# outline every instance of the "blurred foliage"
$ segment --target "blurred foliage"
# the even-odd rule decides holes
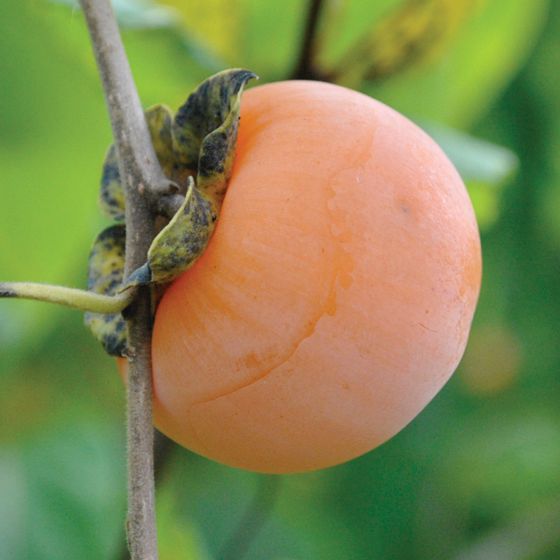
[[[465,361],[450,383],[411,425],[381,448],[347,464],[318,473],[278,477],[279,493],[262,531],[249,544],[248,559],[294,560],[363,559],[552,560],[560,557],[560,408],[558,321],[560,310],[560,87],[557,72],[560,43],[560,3],[544,1],[474,0],[459,2],[468,9],[441,47],[398,67],[398,71],[353,84],[421,123],[442,144],[467,181],[482,229],[485,270],[481,299]],[[125,500],[122,387],[111,363],[84,330],[80,314],[35,303],[3,302],[0,306],[0,559],[119,558],[122,553]],[[96,205],[102,159],[111,137],[103,97],[82,17],[69,1],[3,0],[0,26],[0,168],[2,172],[0,215],[0,279],[35,280],[85,285],[87,256],[93,235],[104,225]],[[288,77],[295,67],[307,5],[303,0],[164,0],[115,2],[134,74],[145,106],[160,102],[176,108],[201,79],[226,65],[252,68],[264,82]],[[161,480],[158,504],[162,560],[215,559],[238,528],[265,477],[223,467],[177,448]],[[409,0],[327,0],[320,27],[318,61],[324,71],[334,70],[356,43],[383,30]]]

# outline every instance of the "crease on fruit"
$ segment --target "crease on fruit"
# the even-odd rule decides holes
[[[427,326],[427,325],[421,322],[417,322],[416,324],[425,330],[430,332],[433,333],[438,333],[438,330]]]
[[[264,380],[289,361],[299,349],[303,342],[313,335],[320,320],[326,316],[334,316],[336,312],[337,288],[349,289],[353,282],[353,272],[355,268],[355,261],[352,255],[343,245],[352,242],[354,235],[352,229],[348,223],[349,216],[344,208],[343,199],[341,204],[337,204],[337,197],[344,197],[344,193],[338,192],[337,185],[346,185],[350,180],[358,189],[361,182],[362,163],[373,148],[375,133],[373,129],[368,139],[364,143],[362,149],[353,154],[352,161],[346,169],[338,170],[332,175],[325,189],[324,207],[326,214],[327,231],[333,244],[333,269],[324,301],[320,307],[317,317],[309,323],[308,327],[301,337],[292,347],[291,351],[278,363],[255,376],[239,384],[195,402],[188,409],[187,414],[192,431],[198,441],[201,439],[196,430],[193,414],[196,406],[209,404],[222,398],[230,397]]]
[[[199,401],[192,403],[185,415],[193,438],[199,446],[203,454],[210,456],[210,451],[200,443],[202,439],[196,428],[196,422],[192,415],[194,410],[197,406],[211,403],[225,397],[229,397],[264,380],[279,368],[288,362],[300,347],[303,342],[312,336],[318,323],[326,314],[327,303],[323,308],[317,318],[310,323],[308,328],[303,335],[293,346],[289,354],[278,363],[258,375],[244,382],[219,393],[211,396]]]
[[[333,267],[331,277],[325,298],[315,319],[310,322],[307,329],[294,345],[289,353],[275,365],[243,382],[193,403],[188,410],[189,422],[194,434],[196,431],[192,417],[193,409],[199,405],[208,404],[222,398],[231,396],[242,390],[246,389],[267,378],[275,371],[287,363],[299,349],[303,342],[313,335],[319,322],[325,316],[334,316],[336,312],[337,290],[339,286],[343,289],[348,289],[352,285],[353,279],[352,274],[355,267],[355,261],[351,254],[342,245],[352,240],[353,234],[347,224],[345,211],[339,207],[335,207],[335,200],[337,196],[336,184],[340,174],[336,173],[326,187],[325,205],[326,213],[328,217],[327,228],[333,244]],[[363,155],[359,153],[357,160]],[[359,183],[357,175],[355,183]]]
[[[243,382],[237,384],[232,387],[214,394],[191,404],[188,412],[190,413],[195,406],[209,403],[218,399],[229,396],[241,390],[249,387],[264,379],[276,370],[288,362],[297,351],[303,342],[312,336],[315,331],[316,326],[323,316],[327,314],[326,310],[328,301],[322,308],[317,317],[310,322],[308,327],[301,337],[293,344],[291,349],[288,354],[277,363],[271,367]]]

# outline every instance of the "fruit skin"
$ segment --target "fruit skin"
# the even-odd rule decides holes
[[[155,320],[153,344],[154,415],[157,427],[186,448],[225,464],[260,472],[281,473],[308,471],[341,463],[373,449],[398,432],[420,412],[450,377],[463,354],[478,296],[481,276],[480,240],[472,208],[460,177],[438,146],[416,126],[390,108],[366,96],[338,86],[315,82],[291,81],[257,87],[244,93],[236,158],[221,216],[207,251],[194,266],[171,285],[159,305]]]

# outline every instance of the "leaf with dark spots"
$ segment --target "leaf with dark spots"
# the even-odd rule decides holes
[[[235,90],[234,95],[224,89],[220,90],[223,95],[228,94],[227,100],[230,110],[222,124],[203,139],[200,149],[196,187],[214,201],[219,211],[227,188],[227,183],[230,177],[234,159],[238,131],[241,97],[245,82],[255,75],[249,74],[243,76],[239,86]]]
[[[239,69],[234,69],[221,72],[205,80],[189,97],[183,106],[177,111],[173,125],[173,132],[174,146],[178,157],[183,165],[193,169],[197,168],[204,139],[211,133],[222,126],[232,111],[238,110],[239,97],[246,83],[257,75],[247,70]]]
[[[182,205],[166,227],[157,235],[149,249],[147,263],[132,273],[125,283],[126,286],[149,284],[156,284],[170,282],[195,262],[205,249],[214,229],[216,210],[212,201],[202,193],[195,188],[194,180],[190,177],[189,188]]]
[[[103,166],[100,190],[100,204],[103,211],[110,217],[118,222],[124,222],[125,202],[124,190],[121,182],[116,149],[114,145],[111,145],[107,153]]]
[[[332,72],[338,83],[352,87],[356,87],[365,80],[380,81],[420,65],[445,54],[446,50],[475,11],[476,3],[471,0],[431,0],[425,1],[405,0],[379,20],[351,47]]]
[[[144,111],[146,120],[156,155],[166,177],[181,185],[186,184],[186,178],[191,172],[182,168],[178,168],[173,148],[172,131],[173,117],[170,109],[163,105],[156,105]],[[124,189],[119,172],[117,152],[115,146],[111,145],[107,153],[103,167],[100,192],[100,203],[103,211],[110,217],[118,222],[123,222],[125,214],[125,200]]]
[[[222,72],[204,81],[179,110],[173,120],[169,109],[161,105],[150,108],[145,113],[155,150],[165,175],[180,185],[186,193],[180,208],[153,241],[148,253],[147,262],[132,273],[123,284],[121,275],[114,283],[106,283],[105,288],[121,290],[135,285],[160,284],[170,282],[195,262],[206,248],[215,226],[231,172],[237,138],[241,95],[247,81],[256,77],[251,71],[235,69]],[[113,149],[111,164],[118,179],[118,169],[115,165],[116,156]],[[193,172],[197,172],[196,183],[193,177]]]
[[[173,148],[172,132],[173,116],[171,110],[164,105],[159,104],[148,108],[145,112],[145,116],[154,149],[159,162],[166,177],[172,178],[176,160]]]
[[[95,241],[91,250],[88,265],[88,289],[96,293],[108,295],[115,295],[119,290],[123,281],[125,257],[125,226],[120,224],[109,227],[102,231]],[[124,356],[127,347],[126,324],[121,314],[100,314],[87,312],[84,319],[86,324],[93,334],[102,344],[108,354],[118,356]]]

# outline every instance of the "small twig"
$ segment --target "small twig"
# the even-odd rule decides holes
[[[136,291],[134,287],[114,296],[103,295],[84,290],[61,286],[30,282],[7,282],[0,284],[0,297],[29,299],[46,302],[59,304],[84,311],[105,314],[119,313],[129,306],[135,297]]]
[[[274,475],[261,475],[258,484],[257,490],[251,502],[236,529],[230,537],[224,544],[218,556],[218,560],[242,560],[249,550],[252,543],[265,524],[276,502],[280,487],[281,481],[281,477]]]
[[[154,232],[153,219],[145,192],[171,192],[173,188],[163,174],[153,149],[139,98],[109,0],[80,0],[86,19],[108,106],[114,139],[118,154],[120,175],[125,184],[126,206],[126,252],[125,277],[144,263]],[[150,289],[140,288],[127,316],[129,345],[131,349],[128,369],[127,430],[128,452],[128,501],[127,534],[132,560],[156,560],[158,555],[155,516],[151,366],[151,320]]]
[[[320,74],[315,65],[315,57],[317,45],[317,31],[324,0],[310,0],[301,49],[296,67],[291,77],[293,79],[304,79],[317,80],[322,79]]]
[[[156,482],[161,484],[167,468],[173,455],[173,451],[177,449],[178,445],[173,441],[160,432],[156,430],[154,436],[154,467]]]

